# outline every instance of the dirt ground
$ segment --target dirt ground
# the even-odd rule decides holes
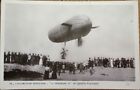
[[[55,79],[48,79],[50,82],[50,80],[57,81],[67,81],[65,80],[70,81],[135,81],[135,69],[133,68],[108,68],[98,67],[94,67],[93,74],[91,75],[89,70],[83,71],[84,72],[79,72],[79,70],[76,70],[75,74],[71,73],[69,73],[69,71],[64,72],[66,73],[61,73],[59,77],[59,75],[56,76],[59,78]],[[44,82],[43,78],[43,74],[41,77],[35,78],[30,78],[32,77],[27,78],[23,77],[10,78],[7,80],[18,81],[41,81],[43,80]]]

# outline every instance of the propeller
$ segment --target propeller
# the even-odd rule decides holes
[[[78,38],[77,43],[78,48],[80,46],[82,46],[83,42],[82,38],[80,38],[82,37]]]

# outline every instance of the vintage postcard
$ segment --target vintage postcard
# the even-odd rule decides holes
[[[71,89],[139,89],[140,78],[139,65],[139,34],[138,11],[138,1],[45,1],[11,0],[2,0],[1,33],[1,43],[0,68],[1,72],[0,77],[0,88],[3,89],[66,89],[64,88]]]

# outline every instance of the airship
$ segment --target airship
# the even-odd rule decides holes
[[[80,16],[75,16],[62,23],[61,23],[53,28],[48,32],[48,36],[49,40],[53,41],[51,42],[59,43],[63,43],[63,42],[65,43],[69,41],[74,40],[76,39],[77,41],[77,45],[80,46],[81,46],[83,41],[82,38],[83,37],[87,35],[88,35],[92,28],[93,29],[94,29],[98,27],[99,26],[94,26],[93,28],[92,23],[89,17],[84,15],[78,15]]]

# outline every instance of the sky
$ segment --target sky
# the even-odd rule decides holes
[[[133,5],[126,5],[96,4],[71,4],[22,4],[12,3],[8,3],[6,4],[5,13],[5,34],[4,32],[5,38],[5,51],[11,51],[29,53],[35,53],[39,54],[50,55],[51,60],[56,61],[56,60],[60,60],[60,53],[63,46],[64,48],[64,43],[57,43],[51,42],[48,38],[48,31],[55,27],[55,26],[64,22],[70,18],[74,16],[80,15],[84,15],[88,16],[91,20],[93,25],[91,26],[98,26],[100,27],[93,30],[91,30],[91,31],[87,36],[83,37],[83,44],[81,47],[77,47],[77,45],[76,40],[72,40],[66,43],[66,49],[68,49],[67,61],[82,61],[86,60],[90,57],[98,56],[105,57],[134,57],[135,55],[135,48],[134,50],[135,44],[134,40],[135,38],[135,17],[136,17],[134,12],[135,8]]]

